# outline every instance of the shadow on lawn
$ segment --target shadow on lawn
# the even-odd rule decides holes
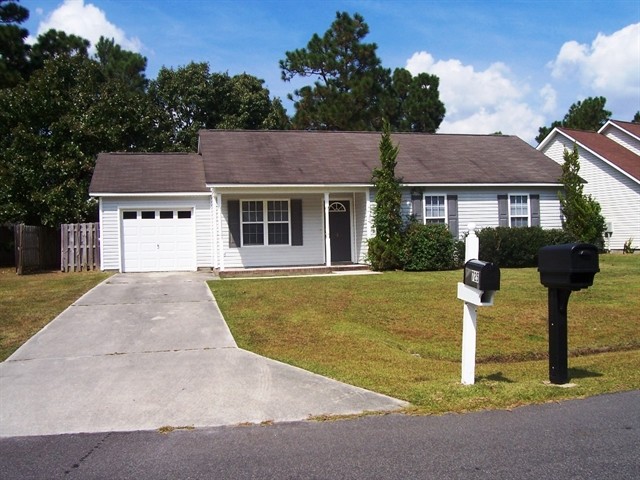
[[[507,383],[514,383],[514,381],[504,376],[505,375],[501,372],[497,372],[495,373],[490,375],[482,376],[477,377],[478,382],[485,380],[489,381]]]
[[[593,378],[597,377],[601,377],[604,375],[601,373],[592,371],[584,369],[576,368],[568,368],[568,375],[570,379]]]

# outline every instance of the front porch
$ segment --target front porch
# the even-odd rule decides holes
[[[343,270],[345,266],[366,268],[367,241],[371,234],[369,223],[371,205],[368,187],[334,188],[330,191],[325,187],[254,187],[250,188],[217,187],[212,191],[216,230],[214,237],[214,269],[224,276],[239,276],[241,271],[253,271],[241,276],[324,273]]]

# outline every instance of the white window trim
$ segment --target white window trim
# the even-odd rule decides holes
[[[531,227],[531,204],[530,197],[529,193],[519,193],[510,193],[508,196],[508,203],[507,207],[508,211],[508,224],[509,228],[522,228],[520,227],[512,227],[512,218],[524,218],[524,215],[520,215],[512,216],[511,211],[511,198],[520,196],[521,197],[526,197],[527,201],[527,213],[526,217],[527,219],[527,223],[526,227]]]
[[[447,194],[440,192],[427,192],[422,195],[423,224],[428,224],[427,219],[427,208],[426,197],[444,197],[444,225],[448,225],[448,207]],[[428,217],[431,219],[439,219],[443,217]]]
[[[268,199],[240,199],[240,236],[241,248],[247,247],[245,248],[284,247],[291,246],[291,206],[290,199],[286,198],[270,198]],[[244,227],[245,223],[251,224],[255,224],[260,222],[244,222],[242,217],[243,215],[243,202],[262,202],[263,206],[263,244],[244,244]],[[270,223],[273,224],[278,224],[287,223],[288,227],[288,244],[268,244],[268,228]],[[287,202],[288,219],[287,222],[281,221],[268,222],[268,202]]]

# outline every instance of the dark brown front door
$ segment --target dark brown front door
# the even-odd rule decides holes
[[[331,262],[347,262],[351,261],[351,247],[350,216],[350,201],[340,200],[342,201],[331,201],[329,207],[329,222],[331,249]]]

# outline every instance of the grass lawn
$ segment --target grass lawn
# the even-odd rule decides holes
[[[99,272],[65,273],[57,272],[38,273],[20,276],[15,274],[15,268],[0,268],[0,361],[3,361],[32,336],[87,291],[111,275],[109,273]]]
[[[561,388],[543,384],[548,379],[547,290],[540,284],[537,269],[502,269],[501,289],[495,297],[495,306],[478,308],[476,384],[468,387],[460,385],[462,318],[463,303],[456,298],[457,283],[462,277],[461,271],[415,273],[397,272],[374,275],[212,281],[210,286],[238,344],[243,348],[342,381],[409,401],[413,405],[408,411],[420,414],[508,407],[640,388],[640,256],[600,255],[600,269],[591,288],[572,293],[568,306],[569,375],[574,388]]]

